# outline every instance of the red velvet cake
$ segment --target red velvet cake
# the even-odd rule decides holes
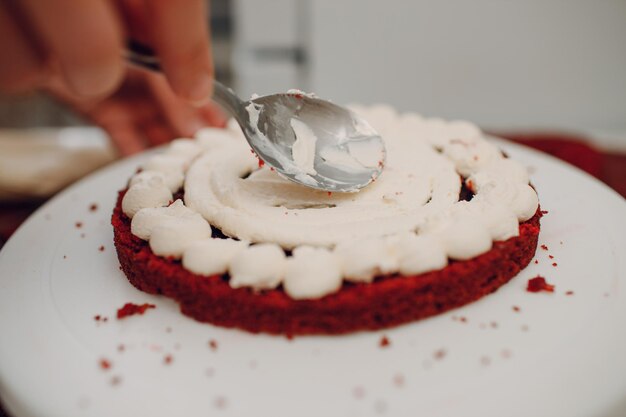
[[[331,195],[289,183],[250,157],[236,129],[206,131],[194,140],[177,140],[165,153],[152,158],[119,195],[112,219],[117,253],[123,271],[134,287],[152,294],[161,294],[179,302],[183,313],[199,321],[256,332],[291,335],[314,334],[336,334],[385,328],[432,316],[479,299],[504,285],[528,264],[536,251],[541,217],[537,199],[523,168],[501,155],[471,124],[397,114],[384,106],[371,109],[358,109],[385,138],[388,154],[385,174],[364,192]]]

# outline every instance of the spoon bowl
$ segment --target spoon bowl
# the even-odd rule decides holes
[[[312,188],[334,192],[350,192],[357,191],[374,181],[381,174],[386,156],[384,144],[379,134],[364,120],[348,109],[318,98],[298,92],[265,96],[256,98],[244,103],[249,123],[240,123],[252,148],[261,159],[283,176],[290,180]]]

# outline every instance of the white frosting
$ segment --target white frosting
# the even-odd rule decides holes
[[[341,287],[342,281],[338,259],[330,250],[323,248],[316,248],[307,246],[303,246],[294,250],[292,257],[287,259],[285,277],[283,284],[285,292],[291,297],[295,299],[312,299],[321,297],[331,292],[335,292]]]
[[[133,218],[136,213],[142,209],[147,208],[163,207],[167,205],[172,201],[173,197],[172,193],[165,183],[162,177],[157,176],[153,176],[142,180],[136,180],[134,184],[129,187],[122,201],[122,210],[129,218]]]
[[[375,276],[387,274],[398,270],[398,257],[397,246],[388,240],[375,237],[362,240],[353,240],[341,243],[335,248],[335,253],[337,254],[343,274],[346,280],[357,282],[372,282]]]
[[[230,286],[234,288],[245,287],[250,287],[256,290],[271,289],[276,288],[282,281],[285,273],[286,263],[286,257],[284,252],[278,245],[266,243],[262,243],[248,247],[238,252],[231,261],[229,270],[230,276]]]
[[[145,240],[149,240],[150,247],[155,254],[168,257],[180,258],[187,247],[196,241],[208,238],[213,233],[209,223],[196,212],[184,206],[182,200],[178,200],[168,207],[152,208],[146,208],[139,210],[133,218],[131,224],[131,233]]]
[[[149,241],[155,253],[167,256],[182,256],[184,268],[202,275],[230,273],[230,286],[259,290],[275,288],[282,283],[287,294],[296,299],[317,298],[338,290],[343,279],[359,282],[370,282],[377,276],[396,273],[407,275],[424,273],[445,267],[449,259],[463,260],[472,258],[489,250],[494,242],[519,235],[519,222],[533,217],[538,205],[537,194],[528,184],[528,174],[519,163],[503,157],[497,148],[484,139],[479,129],[467,122],[448,122],[438,119],[426,119],[414,114],[398,115],[390,106],[362,107],[353,106],[354,110],[370,123],[361,127],[365,135],[374,128],[386,140],[387,156],[385,174],[360,192],[330,195],[289,182],[265,167],[261,169],[236,125],[231,122],[226,130],[211,129],[199,132],[197,140],[177,142],[161,157],[154,157],[132,181],[122,206],[129,216],[137,213],[132,225],[133,234]],[[294,158],[300,166],[312,168],[310,157],[316,141],[296,123],[294,129],[302,148],[296,146]],[[185,185],[185,206],[180,202],[159,209],[171,201],[171,193],[165,182],[170,174],[186,172]],[[381,161],[364,145],[363,149],[351,149],[345,166],[371,166]],[[230,239],[211,239],[207,221],[227,235],[258,244],[250,246]],[[458,201],[463,178],[475,194],[471,201]],[[253,124],[261,108],[250,105],[248,109]],[[321,149],[320,156],[334,158],[332,150]],[[293,256],[287,258],[282,248],[293,249]],[[206,220],[201,227],[198,218]]]
[[[208,276],[226,273],[233,258],[240,252],[248,247],[248,243],[229,239],[210,238],[196,242],[188,246],[183,254],[182,261],[183,267],[196,274]]]
[[[292,158],[299,169],[306,174],[314,175],[317,174],[314,167],[314,162],[317,138],[313,131],[304,123],[297,119],[293,118],[289,121],[294,132],[296,139],[292,146]]]

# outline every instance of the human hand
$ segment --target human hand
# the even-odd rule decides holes
[[[177,137],[190,137],[200,128],[207,125],[218,127],[225,126],[227,119],[215,104],[209,103],[199,107],[193,106],[174,94],[163,75],[135,68],[130,68],[120,88],[112,95],[104,99],[86,99],[77,96],[65,86],[61,79],[51,80],[47,89],[52,95],[75,110],[90,121],[106,130],[121,155],[133,154],[153,145],[159,145]]]
[[[0,61],[0,91],[18,92],[61,83],[61,89],[76,96],[90,99],[106,97],[116,90],[124,78],[125,68],[123,60],[124,39],[129,36],[153,47],[159,56],[164,73],[174,92],[183,99],[196,103],[207,102],[212,93],[213,64],[211,59],[205,0],[187,0],[183,2],[167,0],[22,0],[18,1],[0,1],[0,49],[4,57]]]

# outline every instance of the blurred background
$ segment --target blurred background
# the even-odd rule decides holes
[[[403,111],[416,111],[429,116],[471,120],[488,131],[539,148],[582,168],[626,196],[626,0],[340,0],[212,0],[210,18],[217,78],[244,97],[299,88],[340,103],[388,103]],[[103,130],[88,128],[85,120],[44,94],[15,97],[0,96],[0,209],[0,217],[17,213],[15,201],[44,200],[69,183],[118,157]]]

